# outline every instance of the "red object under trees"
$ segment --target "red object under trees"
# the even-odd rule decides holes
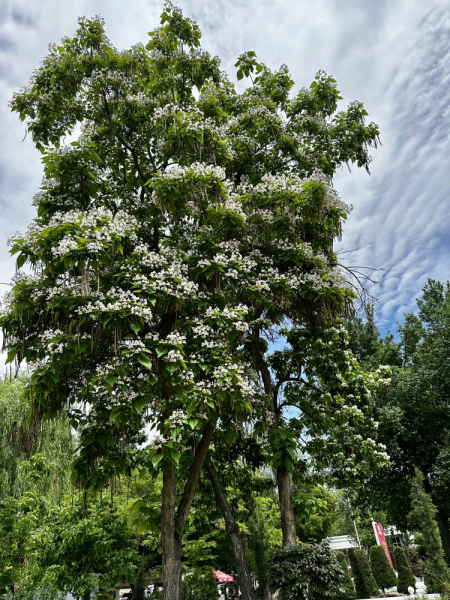
[[[218,570],[213,570],[212,572],[214,577],[216,581],[220,583],[227,582],[233,582],[234,578],[231,576]]]

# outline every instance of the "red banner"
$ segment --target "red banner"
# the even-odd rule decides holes
[[[393,568],[393,564],[390,555],[383,528],[381,524],[376,523],[372,521],[376,540],[378,545],[380,545],[383,547],[391,567]]]

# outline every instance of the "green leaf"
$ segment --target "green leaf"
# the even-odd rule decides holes
[[[163,458],[163,454],[161,453],[156,453],[151,459],[152,463],[154,468],[156,468]]]
[[[110,414],[109,418],[109,422],[110,422],[114,421],[117,417],[119,413],[119,410],[117,409],[113,409]]]
[[[110,387],[112,388],[116,382],[118,378],[118,375],[110,375],[106,377],[105,376],[105,380],[109,386]]]
[[[181,454],[179,451],[175,450],[171,450],[170,453],[170,455],[174,461],[175,463],[176,461],[177,465],[180,459]]]
[[[287,456],[284,460],[284,466],[292,473],[293,473],[295,468],[292,459],[288,457]]]
[[[131,325],[130,326],[135,333],[138,334],[141,329],[142,329],[142,325],[140,323],[134,322],[129,324]]]
[[[152,368],[152,364],[149,358],[146,354],[140,353],[137,358],[138,358],[138,362],[147,368],[151,370]]]

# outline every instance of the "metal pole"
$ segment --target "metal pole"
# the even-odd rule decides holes
[[[351,516],[356,534],[356,536],[358,543],[359,548],[361,549],[361,545],[359,536],[356,524],[352,510],[351,504],[349,499],[347,497],[347,501],[350,508],[351,514]]]

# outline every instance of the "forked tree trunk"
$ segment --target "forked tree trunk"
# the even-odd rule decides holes
[[[244,600],[256,600],[256,595],[253,586],[252,580],[246,560],[244,547],[240,533],[239,527],[234,517],[222,488],[216,468],[209,457],[207,457],[205,463],[213,488],[218,507],[225,521],[226,529],[232,545],[239,585]]]
[[[281,516],[282,534],[282,543],[283,547],[296,545],[296,521],[294,511],[292,507],[291,486],[291,476],[289,470],[283,466],[277,468],[276,474]],[[279,422],[278,395],[281,381],[273,385],[269,368],[261,351],[259,340],[259,329],[255,327],[252,331],[252,349],[255,362],[261,375],[265,392],[270,401],[271,410],[273,417],[272,430],[275,431],[279,428]]]
[[[183,531],[194,496],[207,453],[214,433],[215,425],[214,421],[209,421],[205,426],[201,440],[197,448],[192,462],[179,506],[176,511],[176,479],[175,468],[173,464],[167,464],[163,477],[161,525],[161,536],[163,551],[163,570],[164,596],[165,600],[182,600],[182,543]]]
[[[295,546],[297,538],[296,533],[296,520],[294,511],[292,507],[291,486],[291,476],[289,471],[285,466],[277,468],[277,482],[280,505],[280,509],[282,533],[282,543],[283,547],[291,546]]]

